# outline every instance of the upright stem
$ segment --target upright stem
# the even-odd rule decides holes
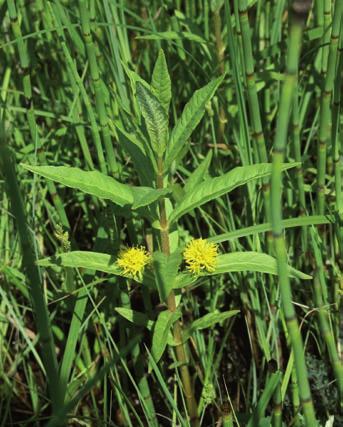
[[[95,104],[98,115],[106,153],[106,157],[111,173],[116,174],[118,167],[117,165],[109,130],[107,113],[106,112],[106,108],[102,86],[100,71],[98,66],[95,47],[91,31],[90,21],[87,3],[85,0],[79,0],[79,6],[81,22],[81,26],[86,47],[87,56],[89,61],[90,71],[93,87],[95,94]]]
[[[139,343],[132,347],[131,353],[134,365],[135,373],[137,378],[137,382],[140,393],[143,400],[142,404],[146,409],[146,415],[149,426],[153,427],[157,427],[158,425],[154,404],[150,390],[149,383],[146,375],[143,361]],[[131,309],[131,304],[129,294],[129,287],[126,283],[126,289],[123,289],[121,293],[121,299],[122,307],[129,309]],[[130,338],[137,333],[137,328],[131,328],[131,334]]]
[[[195,398],[188,366],[188,362],[182,336],[182,328],[180,322],[178,321],[173,324],[173,335],[176,345],[176,355],[177,359],[180,364],[180,370],[186,403],[190,419],[191,425],[194,427],[199,427],[199,420],[197,408],[197,403]],[[163,253],[168,256],[170,255],[169,228],[166,211],[165,200],[161,199],[159,203],[160,215],[160,230],[161,248]],[[157,161],[158,171],[156,180],[157,188],[161,189],[164,187],[163,180],[163,161],[160,157]],[[176,312],[176,303],[174,291],[172,290],[167,298],[167,303],[168,309],[172,312]]]
[[[291,106],[294,101],[294,91],[296,87],[298,67],[304,21],[311,6],[311,1],[303,1],[295,0],[292,5],[292,18],[290,26],[289,43],[286,61],[286,73],[280,98],[278,118],[274,144],[271,185],[271,211],[273,235],[278,268],[278,272],[282,305],[294,358],[300,397],[303,408],[306,426],[313,427],[317,425],[311,394],[305,359],[303,343],[294,307],[292,301],[292,295],[287,264],[287,254],[282,225],[282,172],[281,168],[285,155],[289,120]]]
[[[324,84],[321,96],[319,129],[318,134],[317,179],[317,208],[318,214],[324,214],[325,208],[325,182],[326,166],[327,146],[330,139],[331,125],[331,108],[330,108],[335,76],[339,34],[343,9],[343,1],[336,1],[332,25],[332,31],[327,62],[325,53],[327,46],[323,52],[323,73],[325,76]],[[330,14],[330,1],[327,7],[328,10],[325,9],[325,17]]]
[[[36,123],[33,94],[33,85],[31,77],[30,58],[31,53],[28,49],[27,43],[24,39],[21,29],[21,23],[17,13],[16,2],[13,0],[7,0],[8,11],[11,21],[11,26],[14,37],[17,41],[19,62],[22,73],[22,84],[24,95],[23,99],[25,108],[27,112],[27,120],[32,143],[37,151],[38,160],[42,164],[46,163],[45,151],[41,147],[41,143],[39,129]],[[46,185],[49,191],[50,195],[63,226],[70,230],[70,227],[62,201],[57,192],[55,184],[51,181],[48,181]]]
[[[213,16],[214,27],[216,44],[216,50],[219,69],[221,75],[223,75],[225,71],[224,60],[224,55],[225,47],[223,43],[221,30],[222,24],[220,14],[220,7],[214,11]],[[227,120],[224,106],[220,103],[219,110],[219,114],[218,137],[218,143],[221,144],[224,142],[225,128],[225,124]]]
[[[242,43],[245,71],[248,102],[251,124],[257,153],[258,161],[264,163],[268,161],[267,149],[264,134],[262,127],[262,121],[256,83],[254,61],[252,48],[251,35],[248,16],[248,8],[246,0],[239,0],[239,17],[242,34]],[[270,220],[269,201],[270,197],[270,188],[268,179],[263,179],[263,186],[264,204],[266,221],[269,222]]]
[[[339,357],[335,340],[335,336],[332,329],[329,308],[328,310],[328,305],[324,298],[327,287],[324,270],[324,265],[320,248],[316,240],[315,232],[311,229],[312,244],[314,251],[315,261],[317,270],[314,279],[314,297],[318,315],[321,334],[326,344],[333,371],[335,377],[340,398],[340,403],[342,409],[343,407],[343,364]]]
[[[0,122],[0,163],[6,186],[8,197],[11,203],[11,211],[16,223],[21,244],[22,262],[27,280],[31,301],[34,316],[39,337],[39,342],[41,346],[41,352],[54,413],[58,411],[63,401],[63,397],[61,393],[58,370],[58,365],[51,325],[43,290],[43,286],[39,269],[36,263],[36,257],[33,239],[31,231],[28,226],[23,202],[17,178],[17,174],[15,168],[14,159],[6,142],[5,137],[4,123]]]

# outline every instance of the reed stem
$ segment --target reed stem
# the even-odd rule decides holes
[[[289,41],[286,63],[286,72],[281,94],[276,131],[274,142],[271,183],[271,214],[275,253],[277,261],[281,301],[294,358],[300,398],[303,409],[306,426],[313,427],[317,425],[306,367],[303,343],[294,307],[292,301],[292,294],[287,263],[287,252],[283,234],[282,219],[282,173],[281,168],[285,155],[291,106],[295,96],[294,91],[296,87],[298,70],[298,66],[304,23],[311,5],[310,1],[303,2],[295,0],[292,5],[292,14],[290,22]]]

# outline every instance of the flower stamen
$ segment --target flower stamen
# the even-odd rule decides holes
[[[198,275],[203,272],[214,272],[216,264],[218,253],[218,249],[217,245],[206,240],[201,238],[199,239],[194,239],[190,242],[189,242],[184,251],[183,254],[188,270],[193,274]]]
[[[128,248],[120,252],[119,256],[116,263],[120,268],[125,276],[132,278],[136,280],[142,280],[144,268],[150,262],[151,258],[150,254],[146,250],[143,246],[139,247],[134,247]]]

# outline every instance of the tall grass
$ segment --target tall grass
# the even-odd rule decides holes
[[[343,3],[339,0],[293,1],[162,1],[86,0],[63,2],[6,0],[0,3],[3,18],[1,47],[0,228],[0,425],[27,425],[224,426],[341,425],[343,419],[342,310],[342,86]],[[138,275],[126,273],[117,263],[129,247],[140,251],[143,246],[150,260]],[[202,237],[207,249],[201,274],[192,274],[183,251]],[[214,260],[208,254],[217,244]]]

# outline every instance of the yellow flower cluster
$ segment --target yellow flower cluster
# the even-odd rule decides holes
[[[188,269],[192,274],[198,275],[202,272],[212,272],[215,270],[218,253],[218,249],[217,245],[206,240],[201,238],[199,239],[194,239],[188,243],[183,253],[184,258]]]
[[[123,274],[134,279],[142,280],[143,272],[145,267],[151,260],[150,254],[146,251],[144,247],[132,247],[122,251],[119,255],[117,261],[117,265],[123,270]]]
[[[183,255],[188,271],[195,275],[198,275],[205,272],[214,272],[216,265],[218,253],[218,249],[217,245],[201,238],[199,239],[194,239],[188,243],[183,253]],[[146,251],[144,247],[132,247],[121,251],[117,260],[117,264],[120,268],[125,276],[138,280],[142,280],[144,268],[151,260],[151,255]]]

